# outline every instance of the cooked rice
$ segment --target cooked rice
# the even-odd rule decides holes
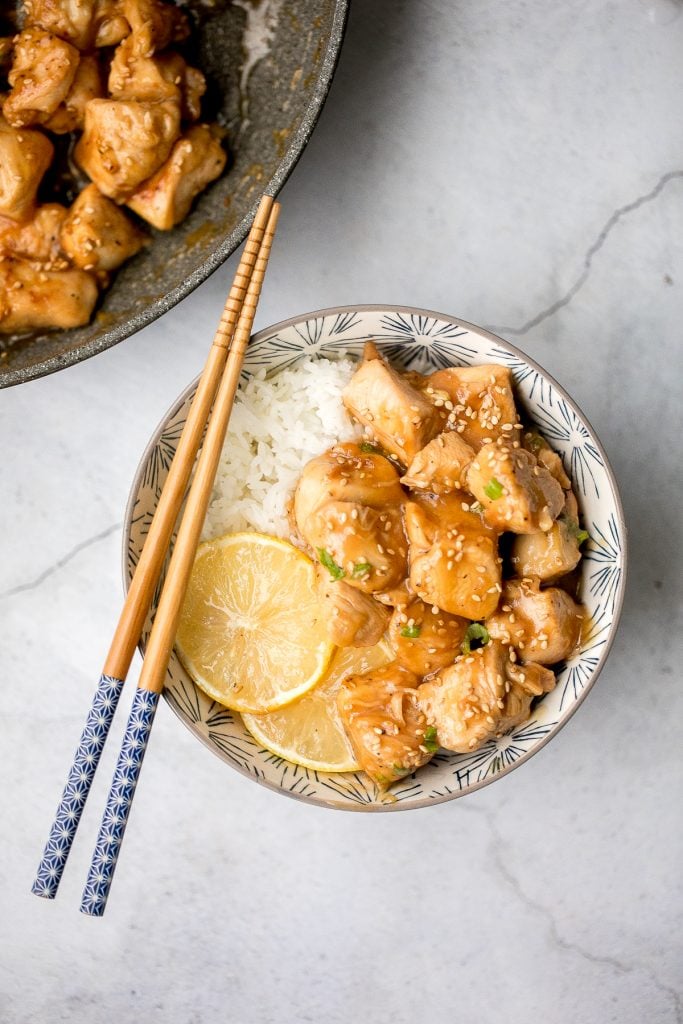
[[[353,424],[341,401],[341,392],[357,365],[352,359],[308,358],[267,378],[265,369],[259,371],[241,386],[236,398],[203,530],[203,538],[207,539],[242,530],[252,530],[282,536],[290,535],[286,507],[304,465],[336,442],[361,437],[361,429]]]

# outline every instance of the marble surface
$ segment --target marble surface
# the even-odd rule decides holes
[[[257,326],[328,305],[369,302],[413,304],[445,311],[490,327],[523,347],[569,389],[601,436],[620,482],[631,536],[630,580],[620,634],[600,682],[567,728],[533,760],[495,785],[457,802],[403,815],[363,816],[318,810],[265,791],[232,771],[195,742],[164,705],[160,708],[106,915],[101,921],[80,916],[78,902],[125,715],[120,714],[56,902],[30,896],[29,888],[120,603],[120,520],[139,453],[163,411],[200,367],[235,260],[159,323],[92,361],[0,395],[3,462],[0,508],[2,831],[0,842],[0,1020],[5,1024],[161,1024],[236,1024],[448,1021],[573,1024],[674,1024],[683,1018],[681,890],[681,539],[679,451],[680,415],[683,200],[680,99],[683,88],[683,3],[662,0],[355,0],[338,76],[315,136],[282,196],[285,206]]]

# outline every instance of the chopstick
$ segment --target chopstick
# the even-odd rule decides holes
[[[280,207],[276,202],[272,207],[260,250],[241,310],[186,504],[147,645],[143,665],[131,709],[81,903],[81,911],[91,916],[101,916],[104,912],[143,759],[165,678],[180,615],[218,465],[261,290]]]
[[[130,666],[162,567],[207,421],[226,363],[228,350],[257,260],[273,205],[273,197],[263,196],[258,208],[196,391],[162,492],[113,636],[100,678],[32,887],[32,893],[47,898],[55,897]]]

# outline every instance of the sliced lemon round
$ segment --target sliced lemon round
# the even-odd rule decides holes
[[[337,706],[336,696],[343,679],[350,675],[365,672],[382,666],[393,660],[392,650],[385,640],[370,648],[341,648],[337,650],[328,670],[317,686],[302,698],[282,709],[265,715],[243,715],[244,724],[259,744],[277,755],[304,767],[327,772],[342,772],[359,770],[359,766],[345,733]]]
[[[176,649],[189,675],[210,697],[233,710],[262,714],[282,707],[307,693],[323,677],[335,649],[326,634],[323,615],[315,593],[313,563],[306,555],[287,542],[274,537],[253,533],[236,533],[203,543],[198,549],[176,636]]]

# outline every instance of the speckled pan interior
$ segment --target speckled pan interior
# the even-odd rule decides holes
[[[203,194],[186,220],[170,233],[155,232],[152,244],[120,270],[88,327],[60,332],[48,332],[0,348],[0,386],[5,387],[48,374],[105,350],[159,317],[198,286],[234,251],[246,235],[262,192],[277,194],[306,145],[325,100],[343,37],[348,0],[282,0],[269,53],[253,67],[245,91],[240,88],[245,10],[227,0],[218,0],[211,4],[196,4],[198,63],[209,79],[206,107],[208,116],[217,117],[228,129],[228,145],[231,152],[229,170]]]

